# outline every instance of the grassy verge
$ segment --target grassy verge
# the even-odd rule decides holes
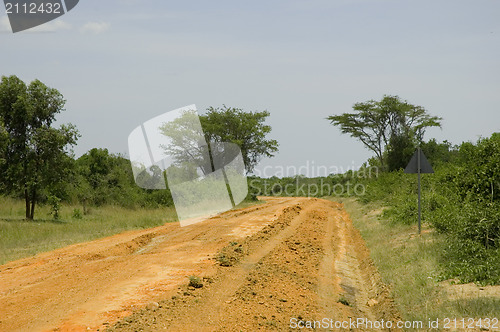
[[[330,199],[342,202],[350,215],[354,224],[360,231],[370,250],[372,258],[380,273],[385,283],[391,285],[394,299],[402,315],[405,320],[419,320],[427,324],[429,319],[460,318],[487,318],[500,317],[500,296],[484,296],[477,292],[468,294],[464,298],[454,299],[449,296],[447,289],[440,280],[441,271],[439,261],[444,243],[444,238],[424,225],[422,235],[418,236],[416,226],[391,223],[382,217],[383,206],[379,203],[362,204],[353,198]]]
[[[59,220],[54,220],[49,206],[37,206],[34,222],[25,220],[25,207],[23,201],[0,196],[0,264],[56,249],[76,243],[81,243],[135,229],[145,229],[161,225],[167,222],[178,221],[174,207],[169,207],[154,209],[129,209],[117,206],[105,206],[97,208],[90,208],[88,215],[83,215],[81,207],[61,204]],[[235,209],[243,208],[264,203],[263,201],[242,201]]]
[[[38,206],[35,213],[35,221],[28,221],[24,219],[24,205],[23,201],[0,197],[0,264],[34,255],[38,253],[52,250],[76,243],[88,241],[112,235],[129,230],[150,228],[169,222],[177,220],[174,207],[155,209],[128,209],[115,206],[107,206],[96,208],[91,208],[89,214],[85,215],[78,211],[81,207],[61,204],[60,217],[57,221],[52,219],[49,206]]]

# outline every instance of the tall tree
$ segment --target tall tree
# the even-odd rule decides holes
[[[259,112],[245,112],[241,109],[224,106],[220,108],[209,107],[205,115],[198,116],[195,111],[186,111],[182,116],[171,122],[161,126],[161,132],[171,140],[170,145],[163,147],[168,155],[172,157],[177,166],[196,165],[206,174],[212,171],[213,164],[212,155],[216,159],[230,159],[235,156],[235,151],[223,143],[232,143],[237,145],[241,150],[247,173],[251,173],[262,157],[272,157],[278,149],[278,144],[276,140],[265,138],[271,131],[271,127],[264,123],[270,112],[265,111]],[[222,151],[212,151],[212,147],[218,147]]]
[[[26,204],[26,219],[33,219],[37,200],[41,191],[62,181],[67,173],[70,162],[68,147],[75,144],[79,134],[73,125],[63,125],[58,128],[51,127],[56,115],[64,110],[65,101],[59,91],[48,87],[38,80],[32,81],[28,86],[15,75],[7,77],[3,75],[0,84],[0,121],[3,125],[3,133],[4,147],[0,152],[5,162],[0,164],[0,181],[9,192],[23,193]]]
[[[176,167],[182,167],[190,176],[195,177],[196,171],[194,168],[199,168],[205,175],[213,171],[210,160],[208,148],[201,125],[199,116],[195,110],[189,110],[183,112],[181,116],[170,122],[161,125],[160,130],[164,136],[168,137],[170,141],[168,145],[161,147],[165,150],[165,154],[171,158]]]
[[[422,141],[426,129],[430,127],[441,127],[441,122],[442,118],[429,115],[423,107],[414,105],[402,100],[397,96],[384,95],[381,101],[376,101],[372,100],[365,102],[356,103],[353,107],[354,113],[344,113],[340,115],[333,115],[326,118],[335,126],[340,127],[342,133],[350,134],[353,137],[358,139],[369,149],[375,153],[382,167],[385,167],[384,152],[389,147],[392,139],[393,143],[397,142],[390,152],[395,154],[393,159],[405,153],[393,150],[399,146],[403,146],[406,150],[410,141],[417,145]]]
[[[6,130],[1,117],[0,118],[0,165],[4,164],[6,161],[4,158],[5,153],[6,149],[8,134]],[[1,182],[0,184],[1,186]]]
[[[238,108],[228,107],[224,105],[222,108],[209,107],[205,115],[200,116],[201,124],[203,128],[207,142],[228,142],[233,143],[239,146],[241,150],[247,173],[251,173],[262,157],[273,157],[278,150],[279,145],[277,141],[266,137],[272,130],[271,126],[265,124],[266,119],[271,114],[267,111],[255,112],[246,112]]]

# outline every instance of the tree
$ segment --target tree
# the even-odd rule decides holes
[[[276,140],[265,138],[271,131],[271,126],[265,124],[265,120],[271,114],[267,111],[255,112],[246,112],[241,109],[224,106],[221,108],[208,107],[206,115],[199,116],[205,136],[207,142],[228,142],[233,143],[239,146],[241,150],[247,173],[251,173],[262,157],[273,157],[275,152],[277,152],[279,144]]]
[[[205,175],[213,171],[215,163],[220,162],[225,164],[236,156],[238,151],[232,145],[224,143],[233,143],[240,148],[247,173],[251,173],[262,157],[272,157],[278,149],[278,144],[276,140],[266,139],[266,135],[271,132],[271,127],[264,124],[265,119],[269,116],[269,112],[245,112],[240,109],[223,106],[222,108],[208,108],[206,115],[198,116],[195,111],[186,111],[178,118],[159,127],[162,133],[169,138],[170,144],[163,147],[166,154],[172,158],[176,167],[182,167],[186,174],[196,173],[196,169],[189,169],[194,166],[200,169]]]
[[[186,110],[179,117],[174,120],[161,125],[160,130],[163,135],[169,138],[169,144],[160,146],[165,150],[165,155],[171,157],[175,167],[183,170],[184,175],[188,175],[188,178],[197,178],[196,168],[199,168],[205,176],[213,171],[213,167],[209,153],[209,148],[202,129],[199,116],[195,110]],[[184,178],[178,173],[179,179]],[[176,172],[173,167],[170,170]]]
[[[65,101],[59,91],[48,87],[38,80],[32,81],[28,86],[16,76],[2,76],[0,83],[0,123],[2,123],[3,148],[0,148],[1,157],[5,162],[0,164],[0,181],[9,193],[23,193],[26,204],[26,219],[33,219],[36,203],[42,190],[47,190],[59,183],[68,175],[68,170],[71,158],[67,147],[75,144],[79,136],[78,132],[73,125],[63,125],[58,128],[50,127],[56,115],[64,110]]]
[[[74,181],[74,186],[78,188],[76,191],[76,197],[83,206],[85,211],[87,204],[101,205],[107,203],[118,203],[124,206],[135,206],[137,195],[141,190],[136,185],[130,167],[130,161],[119,155],[111,154],[107,149],[93,148],[76,160],[75,166],[76,170]]]
[[[333,115],[326,118],[335,126],[340,127],[342,133],[350,134],[353,137],[358,139],[369,149],[375,153],[382,167],[385,168],[384,152],[390,145],[391,137],[395,145],[400,145],[407,149],[409,144],[418,144],[422,141],[426,129],[430,127],[441,127],[441,122],[442,118],[429,115],[423,107],[414,105],[402,100],[397,96],[384,95],[381,101],[376,101],[372,100],[365,102],[357,103],[353,105],[354,113],[344,113],[340,115]],[[401,150],[396,152],[393,147],[391,153],[401,154]],[[398,159],[397,155],[393,155],[392,159]]]
[[[386,150],[386,155],[385,157],[388,171],[393,171],[405,168],[414,153],[416,146],[415,142],[410,135],[404,135],[400,134],[398,135],[393,135],[390,137],[389,144]]]
[[[6,149],[8,135],[4,125],[3,124],[2,118],[0,116],[0,165],[4,164],[7,161],[2,157],[4,157]],[[0,184],[1,186],[1,182]]]
[[[458,146],[453,146],[449,141],[445,140],[441,143],[438,143],[434,138],[426,142],[422,143],[420,147],[432,166],[442,164],[453,162],[451,163],[457,163],[458,159]]]

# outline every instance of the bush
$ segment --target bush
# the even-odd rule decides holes
[[[500,249],[487,249],[479,243],[470,239],[460,239],[458,242],[455,236],[451,235],[444,252],[442,256],[442,263],[445,268],[444,279],[457,278],[463,283],[476,282],[483,285],[490,284],[500,284],[500,274],[498,273],[500,264]]]
[[[82,213],[80,209],[76,209],[76,207],[73,211],[72,217],[75,219],[82,219]]]
[[[59,214],[60,210],[60,203],[61,199],[54,195],[49,195],[48,198],[48,204],[49,204],[51,209],[51,213],[52,217],[56,220],[58,220],[60,216]]]
[[[500,283],[500,212],[500,132],[487,139],[481,139],[476,144],[464,143],[457,149],[451,150],[449,143],[440,145],[434,142],[435,174],[422,175],[422,219],[427,222],[447,239],[447,247],[440,256],[445,278],[456,278],[464,282],[477,282],[483,284],[496,284]],[[382,173],[378,178],[366,179],[361,180],[368,188],[365,196],[360,197],[361,201],[366,202],[379,200],[391,207],[384,212],[384,216],[389,217],[393,223],[411,224],[417,221],[417,193],[416,176],[400,172]]]
[[[203,283],[201,279],[199,277],[195,276],[189,276],[189,282],[188,286],[196,288],[201,288],[203,287]]]

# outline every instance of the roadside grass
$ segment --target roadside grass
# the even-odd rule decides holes
[[[444,245],[445,238],[435,232],[424,223],[421,236],[417,234],[417,229],[415,225],[405,225],[394,223],[384,218],[382,213],[383,207],[382,203],[360,203],[354,198],[343,198],[330,197],[326,199],[343,203],[354,224],[360,231],[369,249],[373,260],[384,282],[391,286],[393,297],[403,318],[412,321],[421,321],[425,324],[430,320],[449,318],[487,318],[500,317],[500,297],[481,296],[477,294],[461,299],[451,299],[447,294],[445,288],[441,285],[440,254]]]
[[[50,205],[36,205],[35,218],[32,222],[25,219],[25,208],[24,201],[0,196],[0,265],[15,260],[35,255],[39,253],[61,248],[69,245],[93,240],[109,236],[130,230],[151,228],[170,222],[178,221],[174,206],[170,207],[151,209],[132,209],[109,205],[107,206],[87,208],[88,212],[85,216],[81,206],[61,204],[58,219],[53,219]],[[265,203],[264,201],[245,201],[234,207],[238,209]]]
[[[500,318],[500,298],[496,297],[482,297],[478,296],[473,298],[454,300],[450,302],[459,312],[463,313],[463,317],[493,317]]]
[[[61,204],[58,221],[52,218],[50,206],[38,205],[35,211],[35,220],[31,221],[25,220],[24,201],[0,196],[0,264],[27,257],[73,244],[92,240],[116,234],[130,230],[150,228],[177,220],[175,209],[171,207],[152,209],[129,209],[116,206],[105,206],[97,208],[90,208],[88,214],[83,215],[81,206]]]
[[[243,201],[236,205],[232,210],[242,209],[245,208],[257,205],[265,204],[267,202],[264,200],[243,200]]]

